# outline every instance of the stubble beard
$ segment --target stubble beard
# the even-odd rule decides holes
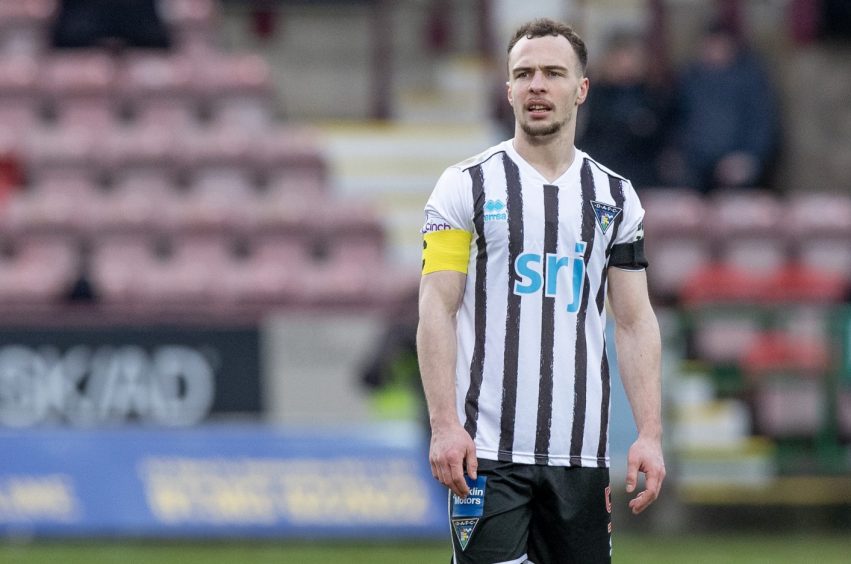
[[[518,121],[522,131],[531,138],[547,137],[555,134],[561,131],[568,121],[566,118],[565,120],[544,125],[533,125],[525,121]]]

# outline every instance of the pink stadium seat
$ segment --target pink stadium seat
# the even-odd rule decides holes
[[[370,301],[376,297],[375,292],[380,290],[384,267],[383,242],[380,232],[371,232],[369,224],[356,231],[354,226],[350,225],[342,230],[330,233],[326,242],[321,245],[322,251],[320,255],[315,257],[307,271],[309,282],[305,285],[303,294],[308,301],[321,304],[352,303]]]
[[[822,381],[830,363],[830,357],[826,342],[809,340],[781,333],[764,333],[752,343],[742,358],[743,370],[753,386],[755,421],[758,431],[774,438],[803,437],[814,437],[823,426],[826,400]]]
[[[74,179],[94,182],[97,176],[97,171],[94,158],[96,130],[92,129],[56,127],[41,127],[30,131],[26,138],[23,157],[32,181],[36,183],[48,181],[55,178],[62,180]]]
[[[0,299],[8,303],[38,304],[45,301],[58,299],[69,287],[76,272],[76,249],[73,242],[62,236],[31,236],[11,242],[12,254],[0,253]]]
[[[851,198],[846,194],[813,193],[807,192],[793,195],[788,202],[788,225],[794,249],[800,262],[805,266],[843,276],[846,280],[851,281]]]
[[[144,128],[153,127],[179,132],[196,125],[197,110],[198,104],[191,89],[190,78],[192,71],[192,62],[184,56],[143,53],[135,53],[127,58],[118,76],[118,93],[130,106],[138,125]]]
[[[712,198],[712,207],[709,219],[712,231],[718,239],[721,261],[752,273],[768,274],[781,268],[789,259],[788,244],[783,234],[782,222],[784,209],[777,197],[770,193],[754,190],[752,191],[732,191],[719,193]]]
[[[256,147],[256,141],[250,133],[244,130],[227,127],[215,127],[209,130],[199,131],[186,136],[183,140],[183,147],[177,154],[182,168],[187,172],[192,184],[204,184],[210,182],[218,182],[220,177],[237,178],[240,183],[249,184],[253,181],[254,171],[250,158]]]
[[[195,90],[198,96],[206,98],[214,121],[226,125],[259,131],[270,129],[274,117],[273,104],[273,90],[271,82],[271,71],[265,59],[258,55],[225,55],[217,54],[198,60],[192,77]]]
[[[139,175],[131,177],[124,177],[102,196],[97,205],[93,221],[104,230],[151,231],[168,228],[176,224],[172,203],[177,198],[174,188],[167,178],[156,175],[144,176]]]
[[[255,222],[255,215],[257,192],[245,179],[242,175],[232,170],[226,170],[220,175],[204,175],[198,179],[199,181],[189,187],[181,211],[181,223],[190,228],[249,229]]]
[[[6,215],[7,227],[15,231],[48,231],[57,229],[80,232],[92,226],[92,217],[96,203],[100,196],[97,189],[93,184],[82,179],[71,178],[67,179],[50,178],[33,185],[26,191],[15,195],[8,205]]]
[[[36,98],[37,88],[38,62],[35,58],[22,56],[0,57],[0,128],[9,129],[17,132],[26,131],[37,121],[39,109]]]
[[[706,204],[701,194],[686,188],[642,190],[640,197],[645,210],[645,226],[647,238],[646,251],[652,267],[648,269],[649,287],[653,296],[664,301],[672,301],[677,297],[686,281],[697,271],[710,263],[713,251],[712,242],[706,224]]]
[[[55,15],[57,8],[57,0],[16,0],[0,2],[0,54],[25,54],[32,55],[44,50],[46,44],[47,26],[49,22]]]
[[[249,303],[277,303],[296,301],[306,282],[305,272],[309,264],[309,258],[303,235],[287,232],[259,232],[252,237],[249,243],[250,249],[248,256],[231,263],[229,281],[240,300]]]
[[[176,43],[179,49],[186,52],[203,52],[211,50],[214,46],[214,26],[218,15],[216,2],[212,0],[171,0],[162,4],[163,10],[163,16],[170,27]]]
[[[149,279],[149,283],[157,298],[169,301],[217,302],[230,295],[230,288],[221,282],[228,271],[231,261],[231,251],[228,237],[218,234],[209,234],[197,235],[187,234],[173,238],[172,255],[166,260],[160,261]]]
[[[210,302],[223,299],[228,289],[219,283],[228,270],[230,263],[230,250],[225,237],[218,235],[184,235],[161,239],[130,234],[118,235],[100,239],[93,253],[93,278],[98,288],[102,288],[104,296],[113,302],[126,303],[141,302],[145,303],[194,304]]]
[[[777,379],[767,379],[758,383],[754,395],[754,420],[757,432],[773,438],[814,438],[822,428],[826,403],[822,385],[819,381],[802,378],[779,378]]]
[[[259,138],[256,152],[252,156],[256,167],[266,178],[270,192],[277,193],[289,198],[291,196],[312,198],[326,192],[327,184],[327,164],[322,152],[321,142],[316,132],[310,129],[295,127],[278,127]]]
[[[102,236],[94,241],[91,258],[91,274],[92,282],[98,290],[101,299],[108,303],[128,303],[145,295],[146,276],[155,261],[151,240],[147,237],[126,233],[109,236]]]
[[[95,160],[99,169],[109,173],[109,177],[116,183],[120,183],[129,178],[138,177],[144,178],[159,177],[172,181],[177,173],[178,160],[175,155],[179,146],[176,142],[173,133],[167,129],[150,124],[146,125],[135,124],[131,126],[117,127],[106,130],[97,140],[97,150],[95,154]]]
[[[49,102],[54,108],[60,122],[66,126],[96,129],[111,126],[117,112],[114,94],[116,68],[113,59],[105,52],[93,51],[63,52],[52,55],[46,59],[40,78],[40,87]]]

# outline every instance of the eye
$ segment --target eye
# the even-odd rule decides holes
[[[548,76],[551,77],[559,77],[563,76],[563,73],[561,71],[553,70],[549,70],[548,72]]]

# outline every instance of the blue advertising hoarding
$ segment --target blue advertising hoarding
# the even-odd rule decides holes
[[[0,431],[0,529],[5,536],[91,536],[276,538],[432,538],[446,535],[446,491],[431,478],[425,446],[388,428],[372,427],[344,430],[284,430],[255,426],[209,426],[190,429],[159,429],[125,428],[110,430],[33,429],[24,431]]]

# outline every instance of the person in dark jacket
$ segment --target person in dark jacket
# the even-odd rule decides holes
[[[609,164],[612,168],[631,180],[636,188],[660,185],[659,169],[660,157],[670,124],[670,95],[648,81],[646,43],[641,35],[626,30],[613,33],[606,42],[605,50],[599,66],[591,71],[592,88],[580,114],[582,132],[577,139],[577,146],[594,158]]]
[[[702,39],[697,60],[685,69],[679,80],[677,108],[678,120],[676,145],[685,169],[684,183],[693,186],[706,193],[718,188],[764,187],[768,181],[768,174],[778,146],[779,126],[778,112],[775,94],[761,63],[753,52],[746,49],[733,30],[725,25],[713,24],[707,28]]]

